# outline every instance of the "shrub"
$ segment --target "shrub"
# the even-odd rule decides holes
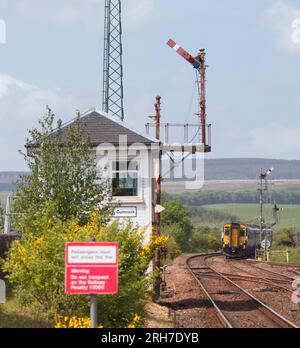
[[[221,235],[220,230],[219,232],[217,228],[211,228],[208,226],[198,226],[191,239],[191,249],[193,252],[212,251],[219,251],[221,248]]]
[[[117,296],[100,296],[98,302],[100,316],[98,321],[105,327],[126,327],[132,323],[132,318],[142,313],[143,305],[142,299],[144,298],[150,278],[144,274],[147,269],[155,251],[167,240],[163,237],[152,238],[146,246],[143,245],[144,231],[136,229],[130,224],[122,227],[116,223],[106,226],[101,225],[99,213],[93,213],[87,223],[82,227],[76,219],[65,221],[49,218],[50,213],[46,210],[41,218],[41,224],[38,232],[28,229],[23,232],[23,240],[14,242],[2,267],[8,272],[8,280],[13,285],[14,291],[22,304],[32,307],[38,313],[43,313],[47,320],[54,321],[55,316],[70,317],[87,317],[89,313],[89,296],[69,296],[65,294],[64,277],[65,243],[74,241],[83,242],[93,240],[106,242],[119,241],[119,292]]]
[[[275,236],[275,245],[280,246],[290,247],[294,247],[295,246],[291,236],[290,229],[283,229],[279,231],[278,232]]]
[[[170,225],[172,226],[164,227],[164,228],[162,232],[164,236],[166,236],[168,239],[165,245],[162,255],[165,259],[165,261],[168,261],[173,260],[177,257],[182,253],[182,251],[174,236],[175,234],[174,232],[177,228],[180,232],[182,230],[176,225]]]
[[[191,215],[187,208],[184,206],[180,200],[174,201],[163,200],[163,205],[165,209],[161,216],[161,228],[164,234],[174,238],[176,242],[182,251],[185,252],[190,250],[190,239],[193,231],[193,227],[191,219]]]

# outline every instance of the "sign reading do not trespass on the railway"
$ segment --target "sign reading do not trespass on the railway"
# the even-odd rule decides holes
[[[65,280],[65,289],[67,294],[94,294],[114,294],[118,293],[118,243],[66,243],[66,257]]]

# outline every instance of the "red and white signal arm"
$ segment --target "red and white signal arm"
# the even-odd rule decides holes
[[[91,295],[100,294],[105,295],[118,293],[118,243],[67,243],[66,246],[65,283],[65,290],[67,294],[81,295],[80,294]]]

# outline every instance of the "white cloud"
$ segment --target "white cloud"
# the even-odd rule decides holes
[[[59,94],[59,91],[44,90],[6,74],[0,74],[0,121],[6,125],[6,130],[2,127],[0,130],[0,136],[8,136],[7,130],[11,130],[13,132],[25,126],[31,127],[32,126],[31,122],[37,118],[45,110],[45,106],[49,104],[50,105],[59,106],[60,100],[64,97]]]
[[[284,1],[280,0],[275,2],[270,6],[266,9],[261,19],[262,26],[271,31],[275,33],[276,37],[276,42],[279,48],[287,52],[293,53],[294,52],[300,52],[300,42],[297,43],[295,39],[300,38],[300,32],[298,29],[299,27],[295,25],[300,18],[300,5],[296,6],[292,4],[288,1]]]
[[[90,27],[99,26],[99,22],[103,21],[104,9],[104,1],[100,0],[62,0],[58,1],[48,0],[18,0],[20,1],[15,1],[13,5],[16,12],[20,16],[35,20],[44,21],[48,21],[62,26],[71,25],[75,23]]]
[[[299,159],[300,147],[299,135],[300,133],[300,127],[299,123],[296,125],[292,122],[277,122],[269,123],[267,122],[255,125],[248,124],[246,128],[240,123],[239,124],[224,122],[220,119],[218,123],[212,127],[213,135],[213,148],[212,157],[234,157],[271,158],[291,160]],[[232,134],[234,134],[234,143],[239,145],[228,147],[228,144],[232,143]]]
[[[14,8],[17,14],[23,17],[39,21],[46,21],[62,26],[77,24],[87,27],[94,28],[99,28],[99,23],[102,28],[104,17],[104,0],[61,0],[57,1],[49,0],[45,0],[41,1],[37,0],[19,0],[14,3]],[[122,0],[123,25],[130,29],[136,29],[153,23],[159,16],[159,11],[156,11],[156,3],[160,3],[156,0]]]
[[[49,105],[57,115],[65,121],[69,120],[74,117],[77,109],[84,111],[93,106],[92,103],[93,99],[89,96],[85,97],[70,94],[64,91],[58,90],[51,90],[37,87],[22,81],[6,74],[0,74],[0,160],[0,170],[20,170],[25,169],[22,159],[18,154],[18,150],[22,148],[26,137],[28,133],[27,130],[37,126],[37,122],[40,117],[45,114],[46,109],[46,105]]]
[[[252,129],[248,134],[250,142],[248,149],[248,152],[250,148],[254,154],[260,154],[265,157],[293,159],[299,157],[300,149],[300,142],[299,140],[300,128],[294,127],[291,124],[290,126],[276,123],[278,124],[272,124],[272,125],[261,128]]]
[[[5,44],[6,42],[6,22],[4,20],[0,19],[0,44]]]
[[[128,0],[123,8],[124,18],[124,24],[126,28],[130,28],[134,29],[149,25],[150,24],[155,22],[159,17],[159,13],[160,13],[157,9],[159,5],[156,2],[156,0]]]
[[[8,92],[9,89],[12,88],[17,88],[23,90],[28,90],[33,87],[27,84],[22,81],[15,79],[12,77],[6,74],[0,74],[0,98],[4,97]]]

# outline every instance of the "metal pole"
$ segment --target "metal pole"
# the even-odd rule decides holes
[[[97,295],[91,295],[91,305],[90,309],[91,327],[92,329],[96,329],[98,324],[97,323],[98,310],[97,305]]]
[[[155,178],[156,206],[161,205],[161,188],[162,170],[161,166],[162,158],[162,153],[159,149],[159,169],[158,178]],[[161,108],[161,97],[157,96],[155,106],[156,114],[155,118],[156,122],[156,139],[160,141],[160,130]],[[153,294],[155,300],[160,297],[160,289],[161,283],[160,274],[155,276]],[[155,236],[160,236],[161,234],[160,228],[161,220],[161,216],[159,212],[155,212],[154,227],[155,225]],[[154,269],[156,272],[160,272],[161,264],[161,252],[162,251],[158,250],[155,256],[154,263]]]
[[[260,193],[260,243],[262,243],[262,239],[263,223],[263,169],[261,169],[260,181],[260,185],[259,189]]]
[[[155,108],[156,112],[155,121],[156,119],[156,139],[159,140],[160,140],[160,122],[161,114],[160,116],[161,108],[161,98],[162,97],[158,96],[156,98]]]
[[[259,190],[260,194],[260,244],[262,247],[263,235],[264,226],[263,209],[263,180],[267,179],[266,178],[263,172],[263,170],[261,167],[260,182]],[[267,257],[267,249],[266,236],[264,236],[265,244],[265,245],[263,253],[264,260],[266,261]]]
[[[261,169],[260,180],[260,185],[259,189],[260,193],[260,243],[262,243],[263,239],[265,243],[264,252],[264,260],[266,261],[268,257],[268,253],[269,249],[268,245],[267,236],[266,224],[263,215],[263,191],[268,191],[268,183],[267,178],[269,174],[273,171],[273,168],[271,169],[265,173],[264,173],[263,169]]]
[[[205,93],[206,93],[205,89],[206,77],[206,54],[205,49],[201,49],[199,57],[201,62],[200,73],[200,84],[201,88],[200,103],[200,109],[202,133],[202,141],[203,145],[206,145],[206,97]]]

